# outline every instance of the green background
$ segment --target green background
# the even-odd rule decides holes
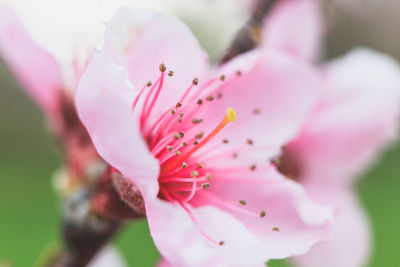
[[[0,63],[0,263],[9,261],[18,266],[30,266],[49,245],[59,240],[59,204],[52,188],[50,177],[61,166],[60,156],[48,136],[45,121],[39,110],[17,85],[4,65]],[[400,266],[398,251],[400,247],[400,212],[399,208],[400,198],[400,146],[395,144],[361,180],[357,188],[367,211],[371,218],[374,233],[374,249],[369,266],[378,267]],[[130,266],[153,266],[158,261],[159,256],[149,235],[146,221],[139,221],[128,226],[123,234],[118,237],[116,242]],[[338,25],[331,30],[328,42],[328,57],[339,54],[346,51],[355,44],[369,45],[382,50],[389,48],[370,36],[368,30],[357,31],[369,26],[363,21],[340,19]],[[278,261],[270,264],[270,266],[286,266],[283,262]]]

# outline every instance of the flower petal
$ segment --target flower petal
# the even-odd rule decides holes
[[[280,50],[300,59],[309,60],[314,60],[318,56],[321,45],[323,29],[322,28],[322,19],[320,13],[321,12],[318,1],[310,0],[283,0],[278,3],[266,20],[264,25],[262,46],[268,48]]]
[[[303,169],[302,179],[329,187],[333,184],[348,185],[369,164],[376,158],[379,152],[395,138],[398,127],[398,119],[400,112],[400,73],[397,64],[389,57],[367,50],[358,50],[328,65],[325,71],[325,84],[322,99],[305,126],[301,134],[288,147],[297,157]]]
[[[270,51],[259,52],[255,51],[236,58],[221,70],[226,73],[228,78],[213,92],[215,100],[211,102],[205,101],[207,106],[196,115],[204,119],[203,126],[206,133],[213,129],[225,115],[227,108],[233,108],[236,112],[238,118],[223,130],[216,139],[219,144],[224,139],[229,139],[229,147],[238,147],[238,145],[245,145],[248,140],[252,140],[253,146],[269,147],[278,153],[283,145],[296,135],[313,106],[317,96],[319,81],[315,71],[311,67],[284,54]],[[240,76],[232,75],[226,72],[232,70],[231,65],[237,68],[241,65],[237,63],[242,63],[242,72]],[[219,92],[223,97],[218,99]]]
[[[59,93],[63,86],[62,82],[60,66],[53,56],[44,50],[30,37],[21,24],[13,10],[4,6],[0,6],[0,54],[23,87],[45,112],[53,117],[58,108],[58,101]]]
[[[266,170],[255,170],[248,174],[238,171],[231,173],[222,170],[219,174],[213,173],[210,189],[197,194],[193,202],[212,205],[228,212],[243,224],[258,237],[262,239],[262,243],[269,258],[283,258],[304,253],[313,245],[321,240],[330,238],[330,222],[332,214],[330,208],[320,205],[308,198],[303,188],[297,183],[282,177],[273,168]]]
[[[97,256],[89,263],[88,267],[111,267],[109,266],[116,267],[125,267],[126,265],[121,255],[117,249],[115,247],[111,246],[107,246],[99,252]]]
[[[250,266],[259,265],[268,259],[267,251],[265,251],[260,239],[248,230],[243,224],[227,213],[222,211],[215,207],[209,206],[191,209],[193,215],[203,231],[209,236],[217,241],[225,241],[224,245],[219,245],[212,242],[202,235],[198,227],[183,208],[158,199],[146,202],[146,213],[152,237],[157,247],[161,253],[168,261],[173,266],[215,266],[215,263],[222,267],[241,266]]]
[[[162,99],[162,104],[158,103],[154,108],[153,116],[156,117],[162,112],[174,105],[192,83],[192,80],[202,74],[207,64],[207,57],[190,31],[184,24],[174,18],[159,13],[154,11],[135,9],[122,6],[111,20],[106,30],[104,49],[109,52],[117,63],[127,67],[131,81],[136,88],[140,88],[149,81],[155,82],[160,77],[159,64],[164,63],[168,70],[173,70],[174,74],[165,84],[163,89],[160,94],[159,99]]]
[[[79,115],[82,121],[86,127],[99,154],[111,165],[120,171],[126,176],[130,178],[143,189],[142,194],[148,194],[154,197],[158,194],[158,184],[157,180],[159,171],[159,164],[150,153],[139,131],[136,117],[132,114],[131,105],[137,93],[129,81],[126,71],[121,67],[115,64],[107,53],[95,51],[91,57],[79,83],[76,96],[76,102]]]
[[[366,216],[356,196],[351,192],[343,191],[334,193],[330,191],[324,193],[324,199],[328,195],[336,209],[335,218],[333,225],[333,229],[334,235],[332,239],[326,242],[322,242],[311,248],[309,252],[293,259],[297,266],[312,267],[318,267],[322,266],[331,267],[339,267],[343,266],[350,267],[356,267],[365,266],[370,255],[371,245],[371,230]]]

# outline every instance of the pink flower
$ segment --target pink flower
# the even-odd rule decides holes
[[[276,162],[278,170],[283,174],[304,185],[309,195],[321,204],[333,206],[335,211],[333,227],[334,236],[332,240],[318,244],[307,253],[294,259],[299,266],[312,267],[324,266],[335,267],[344,266],[353,267],[364,266],[370,254],[371,238],[369,222],[355,194],[352,190],[357,177],[374,161],[382,150],[395,139],[397,133],[400,103],[400,75],[398,66],[390,57],[364,49],[354,51],[343,57],[321,67],[320,72],[323,82],[318,100],[312,112],[307,119],[298,135],[285,145],[281,156]],[[321,38],[321,23],[316,2],[311,0],[292,1],[288,0],[281,2],[265,25],[264,49],[283,51],[297,59],[307,61],[314,60]],[[289,32],[295,26],[297,30],[296,36],[303,37],[295,39],[283,32]],[[306,23],[301,23],[306,16]]]
[[[81,71],[81,68],[77,64],[64,65],[55,59],[53,55],[48,52],[35,42],[25,30],[14,11],[6,6],[0,6],[0,55],[4,60],[21,85],[40,107],[50,120],[52,129],[56,135],[64,144],[66,151],[67,165],[71,176],[82,177],[85,168],[99,159],[97,153],[92,145],[89,137],[85,129],[80,122],[76,112],[73,100],[74,89]],[[63,80],[64,74],[71,71],[75,74],[68,80]]]
[[[139,187],[145,203],[146,214],[153,239],[161,254],[174,266],[252,266],[262,264],[270,258],[281,258],[304,253],[311,245],[330,236],[330,210],[309,200],[301,186],[277,173],[268,160],[280,151],[280,147],[294,137],[315,100],[318,82],[312,69],[282,54],[256,51],[243,55],[217,70],[208,70],[206,56],[189,30],[179,21],[150,11],[121,8],[109,23],[105,38],[104,51],[93,53],[78,86],[76,101],[80,117],[86,127],[99,154],[114,168]]]

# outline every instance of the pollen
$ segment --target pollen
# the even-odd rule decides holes
[[[243,204],[243,206],[247,204],[247,201],[245,200],[240,200],[238,201],[242,206]]]
[[[236,120],[236,113],[234,109],[232,108],[228,108],[226,111],[226,119],[227,117],[228,121],[233,122]]]

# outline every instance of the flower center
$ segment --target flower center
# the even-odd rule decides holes
[[[174,71],[167,71],[165,64],[160,64],[159,69],[161,74],[154,84],[149,82],[143,87],[133,102],[132,106],[133,110],[139,103],[139,99],[142,99],[142,108],[139,117],[141,131],[153,155],[159,160],[160,166],[160,174],[158,179],[160,188],[158,196],[161,199],[172,202],[184,203],[190,201],[199,190],[207,190],[210,186],[210,182],[212,174],[205,166],[205,162],[199,160],[202,156],[197,154],[192,156],[207,144],[231,122],[236,121],[236,113],[232,108],[228,108],[225,115],[216,127],[206,135],[203,125],[203,119],[196,117],[201,109],[204,109],[214,101],[222,97],[221,93],[216,92],[220,83],[225,81],[226,77],[225,75],[206,81],[203,85],[199,85],[199,79],[195,78],[179,100],[175,106],[169,108],[160,115],[154,122],[150,123],[150,116],[155,107],[158,98],[165,83],[166,74],[170,77],[174,76]],[[205,97],[201,98],[200,96],[205,91],[212,92]],[[193,90],[194,87],[198,87],[198,90]]]

